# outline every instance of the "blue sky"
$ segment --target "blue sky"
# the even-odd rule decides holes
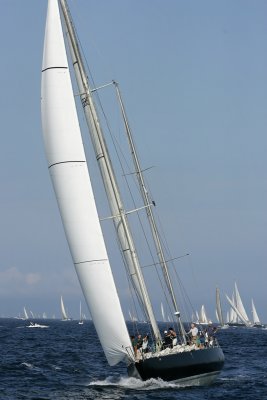
[[[119,82],[144,166],[156,165],[150,175],[150,183],[165,232],[174,256],[190,253],[188,257],[178,265],[180,275],[196,309],[204,304],[213,319],[214,315],[216,286],[230,295],[236,280],[248,313],[252,296],[261,319],[267,323],[266,289],[267,177],[266,153],[267,105],[267,2],[242,0],[217,2],[210,0],[196,1],[164,0],[76,0],[69,3],[95,81],[99,85],[115,79]],[[62,293],[67,307],[73,316],[78,316],[81,293],[65,239],[47,169],[42,138],[40,112],[40,76],[46,7],[46,0],[1,0],[0,37],[2,53],[0,80],[1,140],[0,175],[1,188],[0,271],[0,315],[16,315],[22,311],[24,305],[35,312],[59,315],[59,300]],[[157,298],[152,299],[157,307]]]

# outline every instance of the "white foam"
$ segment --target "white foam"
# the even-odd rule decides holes
[[[182,386],[175,383],[167,382],[160,379],[150,379],[146,381],[142,381],[138,379],[134,378],[123,377],[119,377],[115,380],[114,377],[108,377],[104,380],[97,380],[89,383],[88,386],[113,386],[137,390],[153,390],[165,388],[179,388]]]
[[[41,371],[41,368],[37,367],[30,363],[24,362],[22,363],[21,364],[21,365],[27,368],[38,371]]]

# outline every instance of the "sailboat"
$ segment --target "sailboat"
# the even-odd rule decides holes
[[[27,320],[29,319],[29,316],[25,306],[24,306],[23,310],[24,314],[24,319]]]
[[[80,317],[78,325],[79,323],[79,325],[83,325],[83,317],[82,313],[81,302],[80,303]]]
[[[63,298],[61,295],[60,303],[61,309],[62,321],[67,321],[71,320],[68,316],[64,305]]]
[[[225,324],[223,316],[221,303],[220,294],[219,288],[216,288],[216,315],[221,328],[224,329],[228,328],[230,326],[227,324]]]
[[[165,313],[163,304],[161,301],[161,309],[162,321],[165,322],[166,322]]]
[[[252,300],[252,319],[253,325],[251,326],[258,328],[265,328],[265,325],[261,323],[257,312],[256,309],[253,299]]]
[[[185,332],[160,238],[152,211],[153,203],[147,189],[132,137],[118,85],[113,81],[118,98],[133,160],[136,176],[144,204],[142,208],[148,219],[157,252],[172,305],[180,340],[175,347],[163,349],[162,339],[143,274],[127,212],[124,206],[105,139],[100,117],[96,108],[94,94],[99,89],[90,86],[69,9],[66,0],[48,0],[48,7],[45,34],[42,70],[41,109],[44,141],[49,170],[70,251],[84,296],[92,317],[97,334],[109,365],[113,366],[120,362],[125,362],[129,376],[144,380],[158,378],[168,381],[177,381],[200,385],[212,383],[222,369],[224,362],[224,354],[217,342],[212,346],[204,349],[188,344]],[[113,276],[90,178],[78,120],[65,46],[62,23],[66,29],[70,55],[82,105],[108,201],[117,238],[126,268],[138,299],[144,310],[145,319],[150,323],[153,341],[150,352],[136,356],[125,321]]]
[[[235,282],[234,289],[232,300],[226,293],[226,298],[230,305],[232,310],[233,310],[232,314],[232,318],[233,319],[228,322],[229,326],[241,327],[242,326],[250,327],[252,324],[248,317],[243,304],[238,288],[236,283]]]
[[[207,325],[212,324],[212,321],[207,317],[206,310],[204,305],[202,305],[200,310],[200,314],[199,315],[197,311],[196,313],[197,319],[196,324],[203,325]]]

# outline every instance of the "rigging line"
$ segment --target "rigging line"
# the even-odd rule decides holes
[[[160,273],[159,275],[158,267],[157,267],[154,265],[159,282],[161,286],[162,291],[164,295],[166,302],[170,309],[170,305],[168,297],[168,293],[162,282],[162,279]],[[143,225],[141,221],[139,213],[137,211],[137,214],[141,228],[147,244],[152,260],[154,260],[154,258],[146,235],[144,229]],[[135,288],[131,288],[135,290],[135,293],[139,303],[140,308],[143,310],[144,315],[146,315],[145,311],[143,307],[142,303],[139,298],[137,291],[136,292]],[[129,278],[130,278],[130,274],[128,268],[128,266],[123,256],[123,261],[125,266],[125,270],[128,271],[127,276]],[[132,199],[132,200],[135,205],[134,199],[133,196]],[[133,195],[132,194],[129,187],[129,189],[131,196]],[[124,256],[123,252],[122,255]],[[151,334],[153,333],[151,332],[150,332]],[[155,265],[155,260],[154,263]],[[161,269],[160,270],[162,273]]]
[[[131,169],[122,149],[117,139],[113,134],[106,114],[104,111],[99,94],[97,92],[96,94],[97,100],[103,115],[109,134],[118,160],[122,171],[122,176],[124,177],[128,175],[132,174],[136,176],[136,172],[135,174],[130,172],[125,174],[125,170],[122,163],[121,158],[122,158],[129,171],[131,171]],[[136,188],[141,196],[141,191],[138,183],[135,179],[134,182]],[[130,193],[128,181],[125,178],[125,181],[128,187]],[[121,155],[120,157],[119,152],[119,150]],[[148,169],[152,167],[148,167],[147,169]],[[115,81],[113,81],[114,85]]]
[[[177,259],[183,258],[190,255],[189,254],[188,252],[187,254],[180,256],[167,260],[166,259],[166,263],[171,262],[172,262]],[[161,265],[161,263],[159,262],[158,262],[151,264],[142,266],[142,268],[152,267],[156,265]]]
[[[170,261],[174,270],[178,284],[179,289],[178,291],[179,297],[184,301],[181,301],[181,305],[183,309],[185,314],[187,315],[188,313],[186,310],[186,304],[190,304],[189,305],[193,311],[193,308],[191,302],[184,286],[174,264],[173,261],[176,258],[172,258]],[[168,243],[165,236],[159,216],[157,213],[159,223],[161,228],[161,233],[163,234],[163,238],[164,240],[162,242],[166,252],[168,253],[171,258],[171,253],[169,246],[168,248]],[[189,256],[189,253],[185,254]]]
[[[135,171],[136,172],[132,172],[124,174],[123,176],[136,175],[137,175],[137,172]],[[148,167],[144,169],[141,170],[142,173],[150,169],[155,168],[155,166],[152,166]]]
[[[108,122],[108,120],[103,108],[98,92],[96,90],[96,96],[98,100],[98,103],[101,109],[105,120],[107,125],[108,130],[110,134],[111,139],[113,143],[114,148],[121,166],[122,171],[124,171],[123,167],[122,166],[120,158],[117,151],[117,148],[121,148],[120,147],[117,141],[117,146],[119,147],[116,147],[114,141],[114,137],[111,132],[110,126]],[[76,36],[78,40],[83,57],[85,61],[86,66],[89,73],[90,79],[95,87],[96,87],[95,82],[93,78],[93,75],[90,68],[81,42],[77,31],[75,26],[73,26],[74,30],[75,30]],[[135,182],[137,187],[139,188],[139,185]],[[125,159],[126,164],[128,167],[129,168],[128,164]],[[137,205],[134,202],[135,206]],[[127,185],[129,188],[128,184]]]
[[[145,239],[150,253],[151,257],[155,265],[155,261],[153,256],[152,251],[147,238],[139,213],[137,212],[138,219]],[[116,152],[122,171],[124,171],[124,169],[116,147],[114,141],[116,141],[118,147],[120,150],[120,147],[117,141],[113,136],[110,130],[109,131],[112,136],[112,140],[115,147]],[[134,205],[136,208],[136,204],[130,187],[129,183],[127,179],[125,179],[126,184]],[[157,275],[163,291],[166,298],[166,292],[163,287],[161,278],[159,274],[157,267],[156,269]],[[135,179],[135,184],[140,194],[140,188],[138,184]],[[128,163],[125,157],[124,157],[123,153],[121,153],[128,168],[129,169]],[[107,121],[106,120],[107,126],[109,126]],[[105,119],[106,117],[104,113]],[[125,177],[125,173],[123,176]]]
[[[129,281],[131,278],[132,275],[134,275],[130,273],[129,267],[127,261],[126,261],[124,252],[119,245],[120,244],[117,235],[115,235],[115,236],[119,251],[121,255],[124,266],[124,272],[125,272],[128,283],[128,284],[133,291],[134,289],[135,295],[139,304],[140,309],[143,311],[144,316],[149,320],[148,315],[147,317],[146,312],[143,303],[140,298],[136,288],[134,284],[129,285]],[[133,300],[133,295],[131,291],[131,296]],[[136,313],[137,315],[137,310],[135,307]]]
[[[185,299],[186,297],[187,301],[191,308],[191,311],[195,312],[195,309],[194,309],[189,297],[179,276],[176,270],[176,268],[174,268],[174,272],[179,285],[182,290],[182,293]]]
[[[130,278],[129,273],[127,275],[127,270],[126,265],[124,270],[126,275],[126,277],[127,281],[131,299],[135,313],[138,319],[139,319],[135,298],[136,298],[139,304],[140,309],[143,311],[143,315],[145,318],[147,322],[149,330],[150,337],[153,339],[154,337],[151,324],[149,318],[147,318],[144,307],[143,308],[143,303],[140,301],[135,288],[130,282]],[[136,331],[138,334],[139,332],[137,321],[132,321],[133,327],[135,328],[134,331]],[[123,256],[122,258],[124,263],[126,263],[126,262]],[[135,297],[133,293],[133,292],[135,292]]]
[[[122,171],[124,171],[124,169],[121,162],[121,158],[119,156],[117,148],[121,149],[118,143],[112,134],[108,120],[103,108],[98,92],[96,90],[96,97],[101,110],[103,115],[106,122],[106,125],[109,133],[118,159],[121,166]],[[90,78],[94,86],[96,86],[89,66],[82,46],[78,35],[76,30],[76,32],[77,36],[86,65],[90,76]],[[154,260],[153,254],[146,235],[144,229],[139,213],[137,212],[138,219],[143,232],[152,260]],[[127,179],[125,179],[128,189],[134,205],[136,206],[133,196],[128,183]],[[158,277],[159,281],[162,287],[162,281],[161,281],[157,267],[155,267]],[[138,189],[138,190],[140,194],[140,189],[138,184],[135,180],[135,184]],[[125,157],[123,157],[126,164],[129,170],[130,170],[127,162]],[[117,146],[115,146],[115,141],[117,144]],[[165,294],[166,297],[166,295],[165,290],[163,290]],[[121,150],[121,154],[123,154],[122,152]],[[125,260],[124,263],[125,265]]]

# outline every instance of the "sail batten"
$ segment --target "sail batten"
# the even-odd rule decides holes
[[[41,103],[43,134],[49,170],[62,220],[69,247],[78,277],[99,338],[109,364],[114,365],[130,356],[131,344],[111,270],[96,207],[85,156],[75,104],[66,53],[57,0],[48,0],[48,6],[43,56],[42,77],[42,99]],[[80,160],[73,162],[68,160]]]

